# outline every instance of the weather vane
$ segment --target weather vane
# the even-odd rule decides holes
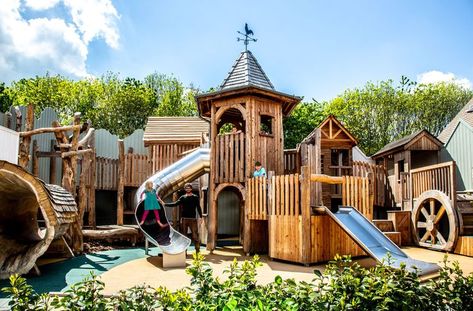
[[[243,41],[245,46],[245,52],[247,49],[247,47],[250,41],[255,42],[258,40],[249,36],[254,36],[254,32],[250,29],[249,28],[247,23],[245,23],[245,33],[243,33],[239,31],[236,32],[244,37],[245,38],[237,37],[237,41]]]

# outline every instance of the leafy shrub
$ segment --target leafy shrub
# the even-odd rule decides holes
[[[369,269],[361,267],[348,256],[338,256],[328,264],[323,274],[316,270],[312,282],[297,282],[292,279],[284,280],[278,275],[273,282],[266,285],[257,284],[256,270],[261,264],[257,256],[240,264],[235,259],[225,271],[227,278],[223,280],[213,276],[213,271],[202,255],[197,253],[192,265],[185,271],[192,276],[190,286],[173,292],[163,287],[153,289],[147,286],[138,286],[122,291],[111,297],[104,297],[103,293],[104,284],[97,277],[93,275],[74,285],[61,297],[44,294],[38,295],[24,279],[16,275],[10,277],[10,287],[2,289],[11,297],[10,306],[13,310],[119,310],[141,311],[150,310],[252,310],[259,311],[282,310],[463,310],[473,310],[473,273],[465,277],[457,262],[450,265],[445,256],[439,277],[421,284],[417,271],[409,272],[404,265],[397,269],[381,264]],[[388,263],[393,259],[387,257]]]

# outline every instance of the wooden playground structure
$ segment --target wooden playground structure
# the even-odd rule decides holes
[[[134,208],[132,199],[139,186],[152,174],[169,166],[206,143],[210,144],[210,174],[199,178],[195,184],[199,192],[205,220],[204,230],[207,249],[212,251],[217,247],[219,226],[223,226],[222,218],[229,217],[225,210],[232,208],[238,211],[232,220],[240,227],[238,237],[245,253],[268,253],[271,258],[306,264],[328,261],[338,254],[348,254],[354,257],[367,255],[354,238],[326,213],[327,209],[334,212],[340,206],[352,206],[396,244],[400,246],[412,245],[473,256],[473,198],[467,193],[458,193],[456,181],[456,162],[439,162],[442,143],[424,130],[387,146],[374,155],[373,162],[354,161],[354,151],[358,141],[335,116],[329,116],[293,149],[285,150],[283,122],[302,98],[276,91],[250,51],[243,51],[219,90],[196,96],[200,117],[176,118],[150,117],[139,148],[118,137],[112,144],[117,150],[116,157],[98,153],[95,131],[88,122],[81,122],[79,114],[75,114],[72,125],[62,126],[55,120],[50,127],[35,128],[33,106],[27,108],[25,124],[21,124],[21,114],[10,120],[9,127],[20,133],[19,166],[10,168],[39,184],[38,191],[51,190],[38,179],[42,160],[49,159],[47,184],[60,184],[78,204],[66,212],[56,208],[56,216],[65,212],[64,224],[48,245],[56,238],[71,255],[83,252],[84,237],[92,239],[129,239],[134,245],[138,240],[139,231],[134,226]],[[111,208],[107,212],[116,216],[110,226],[97,226],[97,197],[103,192],[116,198],[116,210]],[[55,140],[50,141],[49,150],[40,150],[33,136],[53,132]],[[259,160],[268,172],[268,177],[253,177],[254,165]],[[223,206],[226,191],[237,195],[236,206]],[[179,217],[177,209],[172,214],[174,225],[178,224]],[[231,132],[225,131],[230,125],[235,129]]]

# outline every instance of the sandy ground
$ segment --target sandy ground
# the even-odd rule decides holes
[[[190,284],[190,278],[182,268],[162,269],[162,257],[148,257],[131,261],[111,269],[111,270],[102,274],[101,278],[105,283],[105,293],[110,294],[115,293],[119,290],[129,288],[133,286],[145,284],[153,287],[164,286],[171,290],[179,289]],[[261,256],[262,266],[258,268],[258,282],[264,284],[273,281],[275,276],[279,275],[283,278],[293,278],[299,281],[312,281],[314,268],[323,272],[325,264],[317,265],[313,265],[309,267],[277,261],[272,261],[266,256]],[[239,261],[243,261],[250,258],[244,255],[240,247],[227,247],[216,250],[211,256],[206,252],[202,252],[206,256],[206,260],[213,269],[215,276],[224,277],[223,271],[228,267],[231,261],[235,258]],[[438,263],[443,260],[444,253],[411,247],[403,249],[407,254],[415,259]],[[465,273],[469,273],[473,272],[473,258],[459,255],[449,254],[449,260],[458,260]],[[369,266],[375,263],[369,257],[356,260],[363,266]],[[188,254],[187,259],[187,265],[190,265],[192,258],[192,254]]]

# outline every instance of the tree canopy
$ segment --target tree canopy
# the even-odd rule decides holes
[[[161,116],[189,116],[196,115],[197,111],[194,96],[196,89],[186,87],[174,77],[155,73],[148,76],[142,81],[130,77],[120,78],[116,73],[108,73],[99,78],[92,78],[75,81],[59,75],[55,76],[45,75],[13,82],[10,87],[4,87],[4,84],[0,84],[0,108],[5,112],[12,104],[21,105],[34,104],[37,114],[47,107],[51,107],[57,111],[63,123],[68,123],[72,117],[74,112],[81,112],[84,119],[90,119],[94,127],[107,129],[113,134],[125,137],[137,129],[144,128],[148,117],[152,115]]]
[[[448,124],[459,111],[473,96],[473,92],[453,83],[417,84],[402,76],[400,83],[396,86],[392,80],[375,83],[369,82],[363,87],[345,91],[343,94],[324,104],[324,115],[333,114],[344,124],[359,141],[360,147],[368,154],[372,154],[388,143],[422,129],[426,129],[436,137],[444,127]]]

